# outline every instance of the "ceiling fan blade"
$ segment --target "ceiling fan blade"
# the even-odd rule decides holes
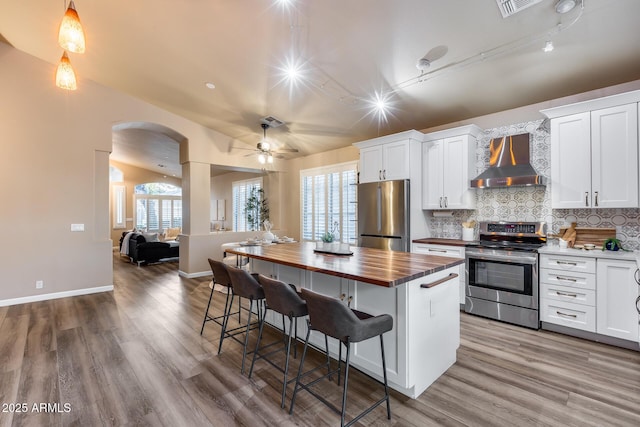
[[[294,148],[290,148],[284,147],[283,148],[279,148],[275,150],[273,150],[273,152],[278,153],[295,153],[299,152],[299,150]]]

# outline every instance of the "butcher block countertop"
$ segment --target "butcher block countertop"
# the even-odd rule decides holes
[[[314,252],[315,243],[311,242],[276,244],[262,246],[249,246],[226,249],[226,252],[279,264],[386,287],[394,287],[409,281],[432,274],[463,263],[464,259],[412,253],[387,251],[377,249],[357,247],[351,247],[352,255],[338,255],[318,253]]]

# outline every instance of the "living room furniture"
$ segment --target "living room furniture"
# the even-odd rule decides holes
[[[167,241],[159,241],[156,233],[132,233],[128,240],[128,251],[124,252],[130,259],[130,261],[139,265],[145,265],[158,262],[162,260],[179,257],[179,242],[175,240]],[[121,250],[124,239],[128,232],[124,232],[121,238],[120,242]],[[151,236],[155,234],[155,238]]]

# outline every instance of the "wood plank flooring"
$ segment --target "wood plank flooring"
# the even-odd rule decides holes
[[[299,394],[293,416],[280,408],[280,373],[266,363],[258,361],[252,380],[240,374],[242,347],[230,339],[225,341],[221,355],[216,354],[220,328],[209,321],[202,337],[198,334],[209,294],[208,277],[187,279],[177,276],[177,262],[138,267],[114,256],[114,292],[111,292],[0,308],[0,426],[135,425],[166,426],[339,426],[339,417],[304,391]],[[358,425],[379,426],[640,426],[640,353],[544,331],[535,331],[462,314],[462,334],[457,363],[416,401],[392,392],[392,420],[388,422],[383,406],[373,411]],[[356,371],[350,378],[349,418],[382,394],[379,384]],[[341,389],[334,383],[321,382],[318,389],[337,404]],[[224,302],[223,294],[214,294],[214,310],[221,313]],[[293,359],[291,373],[296,371],[298,361]],[[292,385],[287,393],[287,408],[291,394]],[[319,355],[313,354],[311,360],[320,361]],[[279,336],[269,331],[269,340]]]

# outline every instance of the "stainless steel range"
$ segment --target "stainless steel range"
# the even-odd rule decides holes
[[[542,222],[480,222],[479,243],[468,245],[466,249],[466,289],[465,312],[536,329],[539,329],[539,290],[538,267],[538,249],[546,243],[546,224]]]

